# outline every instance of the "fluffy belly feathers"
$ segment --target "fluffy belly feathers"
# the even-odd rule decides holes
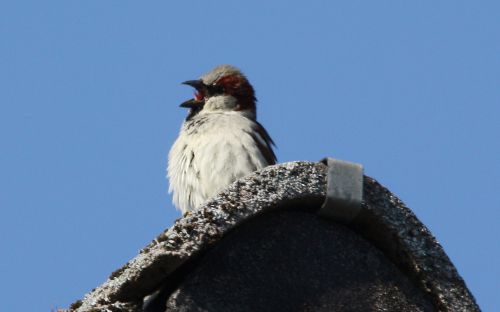
[[[270,160],[262,153],[262,146],[270,146],[265,138],[255,130],[260,125],[246,117],[233,113],[211,114],[211,116],[198,116],[184,123],[179,136],[169,153],[168,176],[170,180],[169,192],[173,192],[173,202],[183,213],[195,209],[236,180],[270,164]]]

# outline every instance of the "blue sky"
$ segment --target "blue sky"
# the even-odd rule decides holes
[[[1,311],[44,311],[68,305],[105,280],[110,273],[136,255],[142,247],[181,216],[172,206],[165,177],[166,155],[187,112],[177,106],[192,95],[192,90],[179,82],[195,78],[220,63],[231,63],[241,68],[253,83],[259,99],[259,118],[276,141],[278,161],[317,160],[327,156],[363,163],[367,172],[399,196],[433,232],[443,246],[485,312],[500,309],[498,296],[500,245],[498,190],[500,183],[500,5],[498,1],[244,1],[183,1],[5,1],[0,4],[0,265]]]

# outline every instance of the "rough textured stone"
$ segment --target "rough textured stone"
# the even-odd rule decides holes
[[[164,298],[160,298],[156,309],[151,311],[352,311],[398,311],[403,312],[434,311],[431,299],[404,274],[379,250],[347,227],[337,224],[311,213],[285,211],[265,214],[240,225],[236,231],[232,232],[204,255],[193,269],[183,280],[168,300],[166,307]]]
[[[292,162],[268,167],[234,183],[202,208],[183,217],[142,250],[140,254],[110,276],[106,282],[85,296],[76,311],[141,311],[142,299],[153,292],[165,283],[181,287],[178,283],[196,267],[196,259],[234,229],[238,230],[238,225],[256,216],[282,209],[296,210],[299,206],[305,213],[315,213],[325,198],[326,184],[326,166],[320,163],[302,162]],[[410,280],[439,311],[479,311],[473,298],[441,247],[428,231],[402,202],[371,178],[365,177],[364,188],[364,200],[361,213],[348,227],[382,251],[387,258]],[[408,298],[407,291],[402,288],[395,291],[401,298]],[[389,297],[393,295],[394,287],[377,292],[381,294],[385,291]],[[181,294],[173,288],[171,292],[175,294]],[[425,303],[418,301],[420,305],[425,308]],[[340,226],[334,227],[338,231],[342,231]]]

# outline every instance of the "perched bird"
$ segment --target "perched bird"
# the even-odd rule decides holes
[[[187,117],[183,123],[178,137],[169,153],[167,174],[170,182],[169,193],[173,193],[173,204],[184,213],[194,210],[231,183],[240,178],[254,171],[276,163],[276,157],[273,151],[273,141],[263,126],[256,121],[256,99],[253,87],[242,72],[238,69],[229,65],[220,65],[204,75],[198,80],[192,80],[182,83],[195,88],[194,98],[184,102],[179,106],[190,109]]]

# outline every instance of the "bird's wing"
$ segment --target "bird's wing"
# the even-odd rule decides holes
[[[257,146],[259,150],[266,160],[269,166],[270,165],[276,164],[277,159],[272,147],[276,145],[264,127],[259,123],[256,120],[253,128],[254,132],[251,135]]]

